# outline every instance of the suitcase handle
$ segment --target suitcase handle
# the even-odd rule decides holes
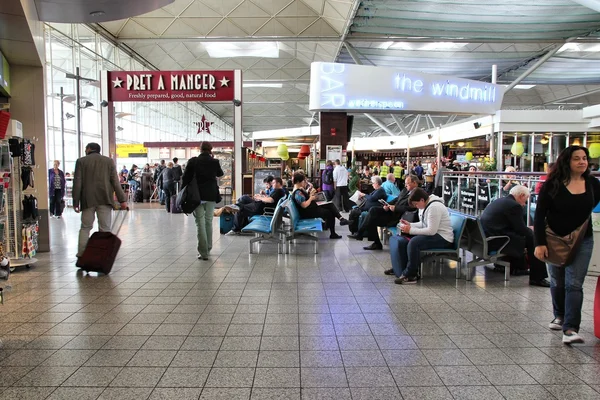
[[[126,208],[126,209],[117,211],[112,223],[110,232],[111,231],[114,235],[118,236],[119,233],[121,228],[125,221],[127,214],[129,211],[129,207]],[[121,215],[123,216],[120,223],[116,223]],[[115,233],[114,230],[118,224],[117,230]]]

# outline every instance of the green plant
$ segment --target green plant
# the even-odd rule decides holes
[[[486,157],[482,157],[478,160],[480,161],[480,165],[479,170],[482,171],[497,171],[497,164],[495,159],[494,158]]]

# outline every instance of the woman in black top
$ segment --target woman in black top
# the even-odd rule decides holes
[[[208,142],[202,142],[200,155],[189,160],[182,178],[182,187],[187,186],[194,178],[197,181],[201,199],[201,203],[193,213],[197,227],[198,253],[197,259],[208,260],[208,256],[212,248],[212,227],[213,215],[216,203],[220,201],[220,196],[217,178],[224,175],[220,165],[219,160],[213,158],[212,153],[212,145]]]
[[[548,253],[545,231],[546,223],[557,235],[565,236],[574,231],[590,218],[593,209],[600,199],[600,182],[589,174],[588,163],[589,152],[587,148],[579,146],[570,146],[561,152],[539,194],[534,221],[534,232],[536,241],[535,256],[543,261]],[[549,328],[555,330],[563,330],[563,343],[583,343],[583,339],[578,333],[580,325],[583,300],[583,284],[591,258],[593,247],[593,235],[591,220],[574,259],[568,266],[560,267],[547,263],[548,271],[551,278],[551,292],[555,319],[549,324]]]
[[[301,218],[319,218],[323,219],[330,230],[330,239],[338,239],[342,237],[335,232],[335,218],[339,219],[341,225],[348,225],[348,221],[342,217],[339,211],[333,203],[329,203],[319,206],[316,202],[316,191],[312,190],[309,194],[306,190],[307,183],[304,174],[300,173],[295,173],[293,178],[294,190],[292,198],[298,209]]]

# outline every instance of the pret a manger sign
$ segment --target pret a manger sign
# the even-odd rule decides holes
[[[400,70],[393,68],[331,63],[316,62],[311,64],[310,99],[310,111],[344,111],[429,112],[483,114],[492,114],[501,109],[504,92],[504,86],[474,80]]]
[[[113,71],[108,73],[109,100],[122,102],[131,101],[185,101],[218,102],[230,101],[234,100],[234,71]]]

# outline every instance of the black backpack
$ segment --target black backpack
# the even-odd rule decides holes
[[[326,169],[324,173],[324,176],[323,183],[326,184],[330,185],[334,183],[333,174],[333,170],[331,169]]]

